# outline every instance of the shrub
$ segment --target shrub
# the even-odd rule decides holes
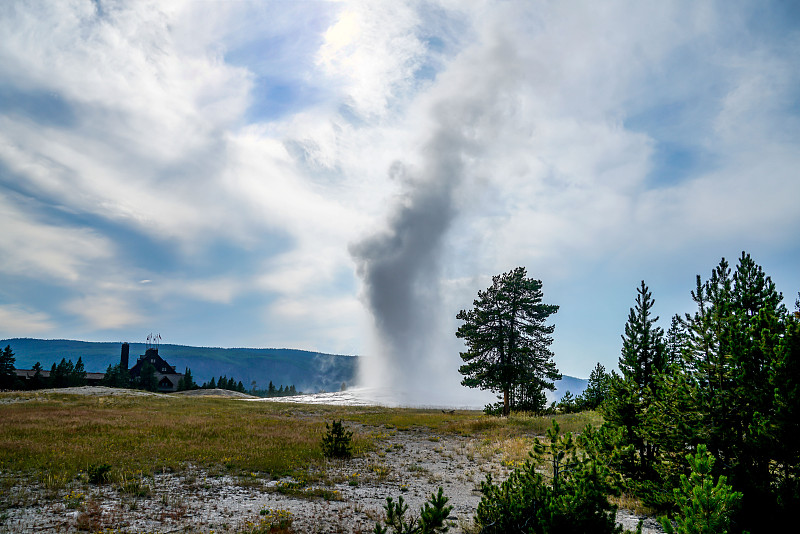
[[[579,534],[589,532],[601,534],[615,534],[623,531],[615,522],[616,508],[608,502],[607,494],[618,492],[618,486],[610,471],[590,454],[578,455],[571,433],[559,437],[559,426],[554,420],[552,426],[547,432],[549,443],[537,442],[530,459],[522,466],[514,469],[505,482],[499,485],[494,484],[490,475],[481,485],[482,498],[476,513],[476,520],[485,534],[500,534],[508,532]],[[536,464],[541,462],[549,463],[553,473],[552,484],[547,484],[543,475],[536,471]]]
[[[331,426],[326,423],[326,433],[322,439],[322,447],[323,453],[326,457],[339,458],[349,458],[352,454],[352,432],[345,430],[341,421],[338,422],[334,420]]]
[[[87,471],[89,482],[96,484],[101,484],[110,481],[110,474],[111,466],[108,464],[100,464],[98,465],[92,465],[88,466]]]
[[[743,493],[732,491],[732,487],[726,483],[726,476],[720,476],[715,485],[712,473],[715,460],[712,454],[708,452],[706,446],[700,444],[695,455],[689,454],[686,457],[692,467],[689,477],[681,474],[680,487],[674,489],[675,498],[679,511],[674,524],[666,517],[661,517],[659,521],[668,534],[725,534],[731,525],[731,517],[738,507]]]
[[[261,517],[258,522],[248,522],[242,532],[246,534],[290,534],[294,532],[291,527],[294,519],[291,511],[280,509],[271,509],[265,508],[260,511]]]
[[[395,503],[391,497],[387,497],[387,503],[384,507],[386,513],[385,518],[385,526],[381,526],[381,521],[376,523],[373,534],[386,534],[391,526],[393,534],[431,534],[448,532],[448,528],[445,522],[453,506],[445,505],[449,499],[443,494],[443,490],[440,486],[437,495],[433,494],[420,510],[419,518],[412,518],[406,523],[405,514],[408,508],[401,495]]]

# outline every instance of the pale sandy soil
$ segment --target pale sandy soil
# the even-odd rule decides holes
[[[240,477],[217,475],[196,469],[176,474],[160,474],[142,481],[152,489],[147,497],[133,497],[120,491],[115,484],[95,485],[76,481],[72,486],[54,493],[44,488],[15,485],[2,473],[5,510],[0,512],[0,532],[16,533],[37,532],[78,532],[78,527],[119,532],[246,532],[248,522],[258,522],[262,510],[285,510],[292,514],[294,531],[306,533],[340,532],[353,533],[372,532],[387,497],[403,497],[415,515],[424,501],[441,486],[453,507],[450,518],[455,533],[468,531],[481,496],[477,489],[488,472],[501,479],[507,471],[502,465],[502,448],[473,437],[440,434],[421,428],[402,431],[391,428],[348,425],[354,432],[372,434],[380,446],[363,457],[329,461],[315,483],[303,489],[307,494],[324,493],[327,498],[284,494],[277,491],[280,485],[292,484],[292,480],[271,480],[257,475]],[[639,518],[622,511],[617,517],[627,528],[634,529]],[[95,388],[81,388],[78,392],[86,394],[120,394]],[[653,520],[647,520],[643,533],[661,532]]]

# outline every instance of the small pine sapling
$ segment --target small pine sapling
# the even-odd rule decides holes
[[[348,431],[342,426],[342,421],[333,421],[331,426],[326,423],[326,433],[322,439],[322,447],[323,453],[326,457],[335,458],[348,458],[352,456],[352,431]]]
[[[715,484],[712,472],[715,460],[705,445],[698,445],[696,454],[687,454],[691,469],[690,476],[681,475],[680,487],[674,489],[675,498],[679,511],[674,523],[665,516],[658,519],[668,534],[724,534],[728,532],[731,525],[732,516],[738,507],[743,493],[732,491],[732,487],[726,483],[726,476],[720,476]]]
[[[384,507],[386,513],[385,526],[377,522],[372,534],[387,534],[390,527],[393,534],[442,534],[448,531],[446,520],[453,507],[446,505],[449,499],[443,494],[443,490],[440,486],[436,495],[432,494],[428,500],[421,509],[419,518],[410,518],[407,522],[405,517],[408,507],[401,495],[396,503],[390,496],[386,498],[387,503]]]

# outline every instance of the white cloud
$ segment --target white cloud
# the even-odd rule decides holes
[[[85,321],[87,329],[94,331],[128,328],[145,324],[146,317],[134,310],[130,301],[122,295],[104,293],[104,294],[89,295],[70,300],[63,305],[64,310],[81,318]]]
[[[76,281],[85,275],[93,262],[105,261],[112,257],[114,247],[106,239],[90,229],[61,227],[41,222],[28,215],[9,198],[0,193],[0,226],[3,230],[0,234],[0,272],[19,276],[71,283]]]
[[[47,314],[36,311],[31,311],[20,306],[14,305],[0,305],[0,337],[19,337],[36,335],[40,335],[46,333],[54,328],[55,324]]]
[[[414,32],[420,22],[419,16],[412,6],[398,2],[379,3],[358,0],[345,3],[336,22],[325,32],[325,42],[318,53],[318,64],[334,81],[342,84],[346,104],[362,117],[369,119],[379,118],[386,114],[394,99],[405,96],[414,85],[413,78],[426,48]]]

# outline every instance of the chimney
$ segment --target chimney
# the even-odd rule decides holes
[[[128,370],[129,360],[129,343],[123,343],[122,345],[121,354],[120,367],[123,369]]]

